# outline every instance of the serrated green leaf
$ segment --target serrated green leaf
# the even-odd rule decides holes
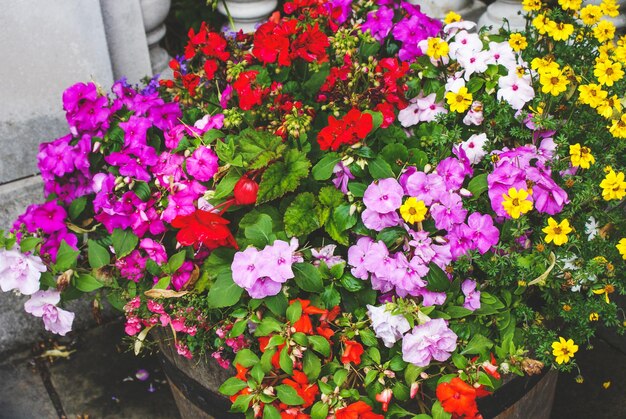
[[[313,217],[310,215],[314,213],[316,204],[316,199],[314,195],[309,192],[298,194],[292,203],[291,203],[285,212],[284,218],[285,232],[290,236],[300,237],[311,233],[320,227],[317,217]]]
[[[341,301],[341,296],[339,292],[335,287],[331,285],[331,286],[325,288],[320,297],[322,301],[325,305],[327,309],[334,307],[339,305]]]
[[[340,387],[344,383],[347,378],[348,374],[348,370],[341,368],[336,371],[333,376],[333,380],[336,386]]]
[[[493,347],[493,342],[484,336],[480,334],[475,334],[472,338],[468,343],[461,352],[461,354],[476,354],[474,355],[482,354],[482,355],[486,354],[489,349]]]
[[[306,178],[309,172],[310,163],[305,154],[295,149],[289,149],[284,156],[284,160],[273,163],[265,170],[260,183],[257,199],[257,203],[263,203],[280,197],[295,190],[299,185],[302,179]]]
[[[281,137],[275,135],[267,131],[257,131],[251,128],[246,128],[236,137],[235,142],[239,150],[248,169],[260,169],[267,166],[271,162],[279,158],[287,147],[283,142]]]

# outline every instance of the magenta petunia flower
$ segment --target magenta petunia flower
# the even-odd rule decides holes
[[[140,145],[146,145],[146,138],[148,129],[153,126],[149,119],[133,115],[125,122],[120,122],[119,126],[124,132],[124,146],[131,148]]]
[[[36,207],[32,212],[32,222],[45,233],[50,234],[61,230],[65,230],[65,222],[67,218],[67,214],[64,208],[57,204],[56,201],[49,201]]]
[[[191,157],[187,158],[186,165],[187,172],[196,179],[200,181],[210,181],[218,170],[218,158],[214,151],[204,146],[199,146],[194,152]]]
[[[369,29],[372,36],[378,41],[382,43],[389,34],[393,26],[394,10],[385,6],[381,6],[378,10],[371,11],[367,15],[366,21],[361,26],[361,30],[364,32]]]
[[[162,244],[152,239],[148,238],[143,238],[139,244],[139,248],[145,251],[148,257],[160,265],[164,263],[168,260],[166,251]]]
[[[490,248],[498,244],[499,238],[499,232],[498,228],[494,226],[492,217],[488,214],[483,215],[477,212],[474,212],[468,217],[467,224],[462,226],[463,234],[471,239],[472,243],[472,247],[478,250],[482,254],[486,253]]]
[[[404,336],[402,344],[402,350],[403,360],[419,367],[425,367],[429,365],[433,359],[437,361],[442,362],[448,359],[456,348],[457,336],[453,331],[448,328],[445,320],[441,319],[432,319],[425,323],[414,327],[412,331]]]
[[[181,289],[186,285],[190,278],[194,269],[194,264],[190,261],[185,261],[182,265],[172,276],[171,283],[173,288],[177,291]]]

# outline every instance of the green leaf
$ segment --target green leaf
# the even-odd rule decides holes
[[[302,307],[301,302],[297,300],[290,304],[286,311],[286,316],[289,321],[293,324],[297,322],[301,317],[302,313]]]
[[[309,263],[297,263],[292,265],[294,275],[294,280],[298,286],[300,288],[304,291],[313,292],[323,292],[324,287],[321,275],[318,269]]]
[[[399,174],[404,165],[408,161],[409,153],[406,146],[402,144],[396,143],[386,145],[381,151],[381,155],[386,162],[394,169],[395,173]]]
[[[169,272],[171,273],[175,273],[183,264],[185,260],[186,254],[186,252],[187,251],[183,250],[179,252],[170,257],[168,264]]]
[[[450,281],[446,273],[434,263],[432,261],[429,265],[429,271],[425,278],[427,282],[427,289],[431,291],[438,292],[443,292],[449,289],[450,285]]]
[[[233,282],[232,276],[232,272],[226,272],[218,275],[215,283],[211,287],[207,296],[207,302],[210,308],[228,307],[236,304],[239,300],[243,291],[243,289]]]
[[[306,192],[298,195],[285,211],[284,219],[285,231],[288,235],[297,237],[307,235],[316,230],[320,227],[317,218],[310,215],[314,213],[316,204],[316,198],[311,192]]]
[[[117,258],[121,258],[129,254],[136,246],[138,242],[138,237],[129,230],[115,229],[111,237],[114,250]]]
[[[245,413],[249,408],[250,403],[254,397],[254,394],[247,394],[245,395],[239,395],[235,401],[232,405],[230,410],[233,412]]]
[[[343,232],[354,226],[357,222],[357,218],[356,213],[350,213],[351,205],[347,203],[339,205],[333,212],[332,219],[337,228],[341,232]]]
[[[280,401],[287,405],[294,406],[300,405],[304,404],[304,400],[299,396],[294,388],[290,386],[283,384],[275,387],[277,394]]]
[[[35,237],[25,237],[21,239],[20,244],[20,249],[22,253],[26,253],[31,251],[42,241],[41,238]],[[0,232],[1,235],[3,233],[1,232]]]
[[[321,361],[314,353],[310,351],[305,351],[303,358],[303,371],[307,376],[310,382],[316,381],[320,374],[321,370]]]
[[[110,254],[108,250],[93,240],[89,239],[88,242],[88,260],[90,265],[93,269],[97,269],[110,263]]]
[[[443,407],[439,401],[437,401],[433,404],[432,411],[432,415],[433,419],[449,419],[453,416],[452,415],[444,410]]]
[[[374,179],[393,178],[395,177],[394,173],[391,167],[382,157],[383,156],[379,156],[374,159],[368,162],[368,168],[369,172]]]
[[[457,353],[453,353],[452,356],[452,361],[455,367],[459,369],[465,369],[468,365],[468,359],[463,356]]]
[[[133,190],[139,199],[140,199],[145,202],[147,202],[150,198],[151,194],[151,190],[149,185],[145,182],[139,181],[135,181],[135,185],[133,186]]]
[[[84,210],[86,206],[87,201],[87,197],[85,195],[74,200],[70,205],[68,209],[68,214],[72,220],[74,220],[80,216],[80,215]]]
[[[328,405],[320,401],[315,403],[312,407],[311,412],[311,419],[326,419],[328,415],[329,407]]]
[[[261,213],[253,224],[245,227],[244,231],[245,237],[249,239],[256,247],[261,248],[269,244],[270,244],[273,227],[273,223],[271,218],[269,215]]]
[[[428,155],[423,151],[419,149],[415,148],[408,149],[409,155],[408,163],[415,166],[419,170],[423,170],[428,161]]]
[[[472,199],[477,199],[481,194],[488,190],[487,174],[480,174],[473,177],[468,184],[467,188],[473,195]]]
[[[281,419],[281,416],[278,410],[273,405],[269,404],[265,404],[264,406],[263,415],[263,419]]]
[[[293,362],[289,355],[289,346],[285,345],[282,349],[279,356],[279,364],[282,370],[286,373],[290,375],[293,373]]]
[[[341,161],[341,156],[336,153],[332,152],[325,155],[312,169],[313,178],[318,181],[323,180],[328,180],[332,176],[334,167]]]
[[[336,385],[336,386],[340,387],[344,383],[347,378],[348,374],[348,370],[342,368],[335,371],[335,372],[333,376],[333,380]]]
[[[284,154],[284,161],[271,164],[265,171],[260,182],[257,200],[258,204],[275,199],[295,190],[299,185],[302,179],[306,178],[309,172],[310,163],[305,154],[295,149],[291,149]]]
[[[223,199],[233,194],[234,187],[241,177],[244,171],[233,166],[232,165],[228,172],[220,181],[217,185],[214,193],[213,199]]]
[[[367,188],[368,185],[362,184],[364,183],[354,182],[349,182],[348,185],[348,190],[356,197],[363,197],[364,193]]]
[[[345,288],[347,291],[354,292],[360,291],[364,286],[363,280],[358,279],[354,277],[351,273],[347,272],[341,277],[340,282],[343,288]]]
[[[383,114],[381,112],[369,110],[367,110],[362,113],[365,113],[370,114],[372,117],[372,126],[373,124],[372,131],[373,131],[379,128],[382,124],[384,120],[383,118]]]
[[[75,278],[75,284],[76,288],[83,292],[90,292],[102,288],[104,285],[91,275],[86,274],[82,274]]]
[[[257,131],[251,128],[246,128],[236,137],[235,142],[239,149],[245,163],[248,169],[260,169],[267,166],[271,162],[279,158],[287,147],[283,142],[281,137],[275,135],[267,131]]]
[[[235,323],[229,333],[229,337],[234,338],[238,337],[244,333],[247,327],[247,321],[243,320],[244,321],[239,321]]]
[[[56,262],[54,266],[57,271],[64,271],[76,265],[77,258],[80,252],[76,250],[67,244],[65,240],[62,240],[61,244],[57,253]]]
[[[274,296],[268,297],[264,299],[266,305],[274,315],[279,316],[284,316],[286,310],[288,306],[288,302],[286,297],[282,292]]]
[[[378,342],[376,337],[374,333],[371,329],[362,329],[359,334],[360,337],[363,344],[367,346],[374,346],[378,345]]]
[[[330,67],[328,63],[324,63],[319,69],[319,70],[309,75],[306,81],[302,85],[302,91],[311,97],[313,97],[319,90],[326,80],[326,79],[330,73]]]
[[[231,396],[248,387],[247,381],[246,382],[234,377],[231,377],[224,382],[219,388],[219,392],[227,396]]]
[[[461,352],[461,354],[482,354],[482,355],[486,354],[489,349],[493,347],[493,342],[481,334],[476,334],[472,338]]]
[[[257,327],[255,331],[254,336],[267,336],[275,332],[280,332],[283,328],[284,324],[275,319],[271,317],[264,317],[260,324]]]
[[[450,306],[445,309],[445,312],[452,318],[462,318],[467,316],[473,313],[473,311],[465,308],[464,307],[454,306]]]
[[[468,90],[469,93],[475,93],[482,88],[485,83],[485,80],[479,77],[471,77],[466,86]]]
[[[170,276],[167,276],[160,278],[157,283],[153,286],[153,289],[167,289],[167,288],[171,283],[171,278]]]
[[[324,303],[327,309],[334,307],[339,305],[341,301],[341,296],[338,290],[332,285],[325,288],[321,295],[321,299]]]
[[[238,364],[246,368],[249,368],[254,365],[260,361],[259,357],[253,352],[249,349],[245,348],[238,351],[233,362],[234,364]]]
[[[330,345],[328,341],[325,337],[321,336],[314,335],[309,337],[309,342],[312,348],[317,352],[321,354],[327,358],[330,354]]]

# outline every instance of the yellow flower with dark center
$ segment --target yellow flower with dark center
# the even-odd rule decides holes
[[[603,90],[601,86],[597,84],[587,84],[585,85],[580,85],[578,88],[579,94],[579,98],[581,102],[590,106],[593,108],[597,108],[606,98],[608,96],[608,92]]]
[[[542,74],[540,74],[540,83],[542,86],[542,92],[552,94],[550,95],[557,96],[566,91],[569,83],[568,79],[564,76],[562,71],[557,71],[545,72]]]
[[[612,284],[608,284],[603,287],[603,288],[599,289],[595,289],[591,291],[597,295],[604,295],[606,303],[608,304],[610,303],[609,294],[613,293],[615,290],[614,286]]]
[[[546,34],[549,24],[554,22],[552,21],[546,16],[542,14],[538,14],[533,20],[531,25],[535,26],[539,34]]]
[[[411,224],[421,222],[424,220],[427,213],[427,208],[422,200],[418,200],[414,197],[409,197],[400,208],[400,212],[403,218],[406,222]]]
[[[602,194],[603,198],[607,201],[616,199],[620,200],[626,196],[626,183],[624,180],[625,176],[623,172],[616,173],[612,168],[607,174],[600,184],[600,187],[603,189]]]
[[[436,37],[430,37],[427,42],[428,47],[427,48],[426,55],[427,55],[435,60],[438,60],[448,55],[449,47],[448,43],[440,38]]]
[[[518,52],[525,49],[528,45],[526,38],[522,34],[518,33],[511,33],[508,43],[514,51]]]
[[[598,321],[599,319],[599,314],[595,312],[591,312],[589,316],[589,321]]]
[[[572,166],[576,167],[580,167],[584,169],[589,169],[591,164],[595,163],[595,159],[591,152],[590,148],[581,145],[578,143],[573,145],[570,145],[569,149],[571,160]]]
[[[604,100],[600,104],[596,109],[598,113],[605,118],[608,119],[612,118],[615,112],[620,113],[622,110],[622,105],[617,95],[613,95],[613,96]]]
[[[610,126],[609,131],[615,138],[626,138],[626,114],[622,114],[620,118],[612,121],[612,125]]]
[[[513,187],[508,190],[508,194],[502,194],[503,200],[502,205],[507,214],[514,219],[518,219],[522,215],[533,209],[533,202],[528,199],[530,195],[525,189],[517,189]]]
[[[558,71],[560,67],[558,63],[551,58],[542,58],[536,57],[531,62],[531,68],[538,71],[541,74],[548,72]]]
[[[580,14],[581,19],[585,25],[591,26],[599,22],[603,15],[601,7],[597,5],[590,4],[581,9]]]
[[[616,246],[617,249],[620,254],[625,261],[626,259],[626,238],[622,238],[618,243]]]
[[[603,0],[600,6],[602,10],[603,14],[604,14],[611,17],[615,17],[619,16],[619,7],[616,2],[615,0]]]
[[[626,64],[626,45],[621,45],[619,46],[613,50],[613,56],[614,60],[623,63],[621,64]]]
[[[553,354],[557,363],[560,364],[564,363],[568,363],[570,360],[578,350],[578,345],[575,345],[572,339],[565,340],[563,337],[559,337],[559,341],[556,341],[552,343]]]
[[[556,22],[552,22],[547,26],[546,33],[556,41],[564,41],[568,39],[572,35],[574,31],[574,25],[561,22],[557,23]]]
[[[610,60],[606,60],[597,63],[594,69],[594,74],[600,83],[607,86],[612,86],[615,82],[620,80],[624,76],[624,72],[620,63],[611,61]]]
[[[548,222],[548,226],[541,230],[546,234],[545,240],[547,244],[553,242],[556,246],[560,246],[568,242],[568,238],[567,234],[571,233],[573,230],[570,226],[569,221],[565,219],[559,223],[553,218],[549,216]]]
[[[461,15],[458,14],[453,11],[449,11],[445,17],[444,19],[444,23],[447,24],[448,24],[461,21],[462,19]]]
[[[458,92],[448,92],[446,95],[446,100],[452,112],[457,112],[461,113],[467,110],[471,105],[473,98],[472,94],[468,92],[468,89],[464,86],[459,88]]]
[[[575,11],[580,9],[582,2],[582,0],[559,0],[558,2],[561,7],[565,10],[573,10]]]
[[[543,5],[541,1],[542,0],[523,0],[522,3],[524,11],[530,12],[533,11],[540,11]]]
[[[596,39],[601,43],[611,40],[614,38],[616,28],[612,22],[605,20],[601,20],[593,29],[593,34]]]

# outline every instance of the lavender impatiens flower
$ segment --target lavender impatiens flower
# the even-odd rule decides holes
[[[350,170],[348,166],[344,165],[342,161],[338,162],[333,169],[333,173],[335,177],[332,181],[336,188],[342,191],[342,193],[347,194],[348,192],[348,184],[349,180],[355,179]]]
[[[40,287],[40,280],[41,274],[47,270],[41,259],[37,256],[33,255],[26,255],[16,250],[10,250],[0,249],[0,289],[5,292],[16,290],[25,295],[31,295],[38,291]]]
[[[346,262],[339,256],[334,254],[337,245],[331,244],[318,249],[311,249],[312,256],[316,259],[313,263],[315,266],[319,266],[320,262],[324,261],[328,268],[332,268],[334,266]]]
[[[437,361],[442,362],[450,358],[451,354],[456,348],[457,340],[457,336],[453,331],[449,329],[444,319],[432,319],[425,323],[414,327],[412,331],[404,336],[402,344],[402,350],[403,360],[419,367],[425,367],[429,365],[433,359]]]
[[[52,291],[39,291],[33,294],[29,300],[24,305],[25,311],[37,317],[41,317],[44,323],[45,330],[64,336],[71,331],[75,314],[71,312],[62,309],[56,306],[60,301],[61,297],[59,291]]]
[[[392,178],[385,178],[374,182],[368,186],[364,193],[363,202],[368,209],[384,214],[395,211],[402,205],[402,200],[404,193],[402,188],[398,182]]]
[[[388,348],[391,348],[396,342],[402,338],[403,334],[410,330],[410,324],[403,315],[395,315],[388,311],[387,310],[385,305],[379,306],[366,305],[368,309],[367,313],[372,323],[372,327],[377,337],[383,340],[384,345]]]
[[[466,279],[461,286],[462,291],[465,296],[465,300],[463,304],[463,307],[472,311],[479,309],[481,307],[480,296],[480,291],[476,290],[477,285],[475,281],[468,279]]]

